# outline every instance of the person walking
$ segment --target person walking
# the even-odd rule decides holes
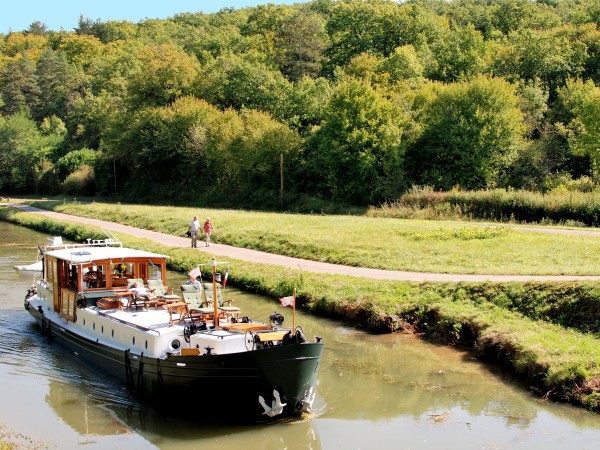
[[[204,221],[203,229],[206,236],[206,246],[210,246],[210,238],[211,234],[214,230],[212,223],[210,218],[207,218],[205,222]]]
[[[193,219],[190,224],[189,230],[191,234],[191,247],[197,247],[197,243],[198,233],[200,229],[200,224],[197,218],[197,216],[194,216]]]

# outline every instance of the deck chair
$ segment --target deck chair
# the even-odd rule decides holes
[[[219,311],[223,313],[225,316],[238,318],[240,314],[240,308],[231,305],[232,301],[230,300],[224,300],[223,293],[221,288],[221,284],[217,283],[217,295]],[[213,287],[212,283],[204,283],[203,288],[204,296],[205,300],[208,305],[212,305],[213,301]]]
[[[148,279],[148,285],[149,289],[154,290],[155,295],[160,299],[167,300],[180,300],[180,296],[173,294],[172,288],[164,285],[161,280],[153,279]]]
[[[143,286],[144,284],[144,282],[142,278],[128,278],[127,281],[127,287],[128,289],[132,289],[133,288],[135,283],[138,282],[139,286]]]
[[[181,285],[180,287],[184,301],[188,304],[189,316],[193,323],[213,318],[214,314],[214,309],[208,306],[203,299],[202,291],[198,291],[193,285]]]

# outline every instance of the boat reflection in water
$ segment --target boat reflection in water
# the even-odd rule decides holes
[[[47,404],[55,411],[62,420],[81,436],[126,434],[131,432],[130,427],[116,417],[115,413],[109,409],[103,404],[92,399],[76,386],[67,382],[61,382],[57,380],[51,380],[48,386],[49,390],[46,400]]]
[[[102,381],[89,372],[86,376],[88,383],[81,382],[50,380],[46,402],[63,422],[73,429],[79,436],[78,444],[83,445],[117,446],[117,442],[127,443],[128,448],[132,446],[131,440],[123,440],[124,435],[129,435],[128,439],[134,439],[136,435],[146,440],[149,448],[153,444],[161,448],[190,448],[194,446],[212,448],[218,442],[221,448],[244,448],[250,439],[256,442],[257,435],[260,435],[260,448],[303,448],[319,450],[321,446],[315,424],[311,420],[293,421],[282,421],[265,425],[228,425],[220,423],[206,423],[196,419],[177,416],[172,417],[136,401],[126,392],[112,393],[116,387]]]

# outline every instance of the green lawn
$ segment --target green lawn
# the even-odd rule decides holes
[[[600,272],[600,239],[592,236],[555,235],[515,229],[509,225],[500,225],[470,222],[413,220],[356,216],[309,215],[190,208],[96,203],[87,204],[67,203],[49,204],[39,203],[35,206],[52,206],[55,211],[114,221],[134,226],[172,234],[183,235],[193,215],[198,215],[200,219],[211,217],[216,229],[212,242],[255,249],[280,254],[340,264],[394,270],[471,274],[596,275]]]

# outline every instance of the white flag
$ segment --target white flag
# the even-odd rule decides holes
[[[279,300],[282,306],[286,307],[289,306],[295,306],[294,296],[288,296],[286,297],[280,298]]]
[[[193,269],[188,273],[189,276],[194,278],[194,279],[198,278],[201,274],[201,273],[198,267],[197,267]]]

